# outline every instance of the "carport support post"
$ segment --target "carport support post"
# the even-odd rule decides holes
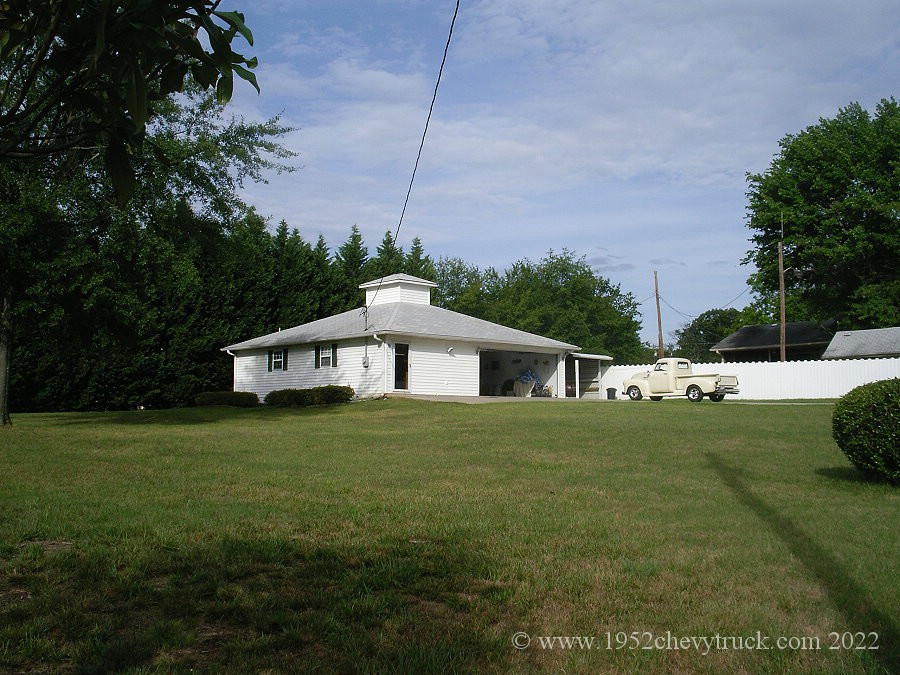
[[[574,357],[575,389],[575,398],[578,399],[580,398],[580,359]]]

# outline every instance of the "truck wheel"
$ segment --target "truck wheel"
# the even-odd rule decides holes
[[[635,401],[640,401],[643,397],[639,388],[639,387],[632,385],[627,390],[627,394],[630,400]]]
[[[661,396],[650,396],[650,400],[653,401],[661,401],[663,397]]]
[[[696,385],[690,385],[686,391],[687,398],[693,402],[698,402],[702,401],[703,393],[700,387]]]
[[[723,400],[724,398],[724,394],[711,394],[707,396],[711,401],[715,402],[719,402]]]

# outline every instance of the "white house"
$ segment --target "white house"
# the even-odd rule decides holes
[[[429,292],[437,284],[402,273],[359,285],[365,292],[365,307],[228,346],[222,350],[234,356],[234,390],[256,392],[261,398],[274,389],[305,388],[329,384],[348,385],[362,398],[395,392],[467,396],[505,394],[514,382],[529,371],[552,390],[552,396],[566,396],[566,357],[580,349],[574,345],[499,325],[431,305]],[[579,381],[574,386],[575,396],[583,388]],[[528,387],[514,386],[519,395]]]

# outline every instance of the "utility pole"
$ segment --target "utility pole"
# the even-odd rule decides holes
[[[785,297],[784,267],[783,248],[784,226],[783,213],[781,216],[781,237],[778,243],[778,261],[779,283],[780,307],[780,362],[786,362],[786,320]]]
[[[654,270],[654,283],[656,307],[658,330],[658,358],[661,359],[665,357],[661,319],[660,304],[660,300],[658,286],[658,278],[657,271]]]

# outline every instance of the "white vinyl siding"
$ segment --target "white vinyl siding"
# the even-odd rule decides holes
[[[409,393],[416,394],[474,396],[479,395],[479,359],[474,343],[456,343],[447,341],[410,339],[408,381]],[[453,351],[447,353],[452,345]]]
[[[366,354],[366,346],[362,339],[338,343],[339,358],[337,367],[315,368],[315,354],[314,345],[293,345],[289,348],[290,362],[288,371],[267,371],[268,350],[262,349],[235,352],[234,365],[234,391],[250,391],[258,394],[261,400],[272,390],[291,388],[308,388],[331,384],[352,387],[359,397],[375,396],[382,393],[382,360],[380,344],[370,339],[368,347],[369,367],[363,368],[363,358]]]
[[[398,283],[384,284],[380,288],[374,287],[366,289],[366,307],[375,304],[385,304],[395,302],[406,302],[418,304],[430,304],[430,287],[418,284]]]
[[[289,346],[290,363],[288,371],[267,371],[267,349],[237,351],[234,361],[234,387],[236,391],[253,391],[263,398],[270,390],[290,388],[307,388],[330,384],[351,386],[359,397],[371,397],[394,391],[394,344],[409,344],[407,391],[412,394],[464,396],[478,396],[480,388],[480,367],[479,346],[471,342],[396,336],[385,337],[386,345],[370,336],[367,347],[363,338],[338,342],[337,366],[315,368],[315,344]],[[564,391],[564,368],[559,365],[562,355],[529,353],[526,357],[516,354],[523,360],[515,375],[529,367],[546,383],[553,387],[554,396]],[[368,356],[368,368],[363,367],[363,356]],[[320,344],[324,353],[326,345]]]

